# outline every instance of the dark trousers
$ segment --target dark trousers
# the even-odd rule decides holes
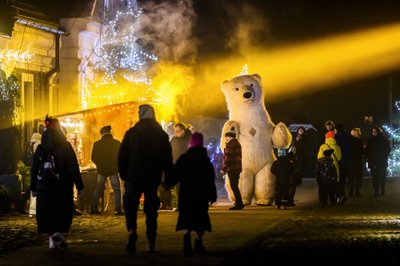
[[[318,192],[319,196],[319,203],[323,205],[324,205],[328,203],[328,199],[330,200],[331,204],[336,204],[336,185],[334,182],[333,184],[327,183],[318,182],[318,186],[319,188]]]
[[[294,199],[297,187],[297,185],[295,184],[290,184],[289,187],[288,202],[289,205],[293,205],[294,203]]]
[[[276,183],[275,196],[275,204],[278,206],[282,206],[280,205],[286,206],[288,205],[289,195],[289,183],[287,182],[278,182]]]
[[[243,204],[241,194],[238,186],[239,184],[240,172],[228,172],[228,175],[230,186],[235,198],[235,205],[238,206],[242,206]]]
[[[125,181],[124,184],[125,188],[124,199],[124,205],[126,221],[126,226],[128,231],[132,230],[136,232],[137,226],[137,212],[139,207],[141,194],[144,193],[144,212],[146,216],[146,234],[148,238],[155,238],[157,230],[157,219],[160,202],[157,192],[158,186],[144,186],[138,185],[128,181]]]
[[[354,190],[358,194],[362,185],[363,173],[362,165],[360,165],[356,164],[358,165],[353,165],[353,166],[349,168],[348,181],[349,188],[351,194],[352,194]]]
[[[341,199],[346,197],[346,195],[345,190],[347,174],[348,170],[348,167],[346,166],[341,166],[339,171],[340,175],[339,176],[339,180],[337,186],[337,194],[340,200]]]
[[[386,173],[386,167],[381,167],[377,166],[379,167],[373,167],[369,170],[371,170],[373,185],[375,195],[379,195],[379,194],[383,195],[385,193]]]

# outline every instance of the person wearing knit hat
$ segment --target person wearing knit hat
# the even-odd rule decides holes
[[[223,161],[223,165],[221,171],[220,169],[220,174],[224,175],[227,174],[229,179],[229,184],[233,193],[235,198],[235,202],[234,206],[229,209],[232,210],[240,210],[244,208],[241,193],[238,186],[239,184],[240,173],[242,172],[242,150],[241,145],[236,138],[235,128],[233,126],[230,130],[225,133],[226,145],[224,150]]]
[[[325,135],[325,137],[326,139],[331,138],[335,138],[335,132],[333,131],[328,131]]]
[[[96,166],[98,174],[98,176],[95,189],[92,196],[91,203],[90,214],[101,214],[99,210],[99,198],[100,194],[104,189],[105,183],[108,177],[109,178],[114,194],[115,199],[114,203],[115,211],[115,215],[123,215],[121,204],[121,197],[120,180],[118,174],[118,163],[117,161],[119,149],[121,144],[118,140],[114,139],[111,133],[111,125],[107,125],[100,128],[101,139],[95,142],[93,146],[92,152],[91,159]]]
[[[229,131],[228,130],[225,134],[225,138],[226,137],[236,138],[236,131],[235,133],[234,128],[232,129]]]
[[[317,160],[324,157],[324,151],[327,150],[333,150],[331,157],[335,166],[336,172],[339,179],[340,179],[339,163],[342,158],[342,155],[340,147],[336,142],[335,135],[334,131],[328,131],[325,135],[325,143],[320,146],[319,151],[317,156]]]
[[[209,205],[217,201],[217,195],[215,183],[215,171],[213,166],[207,153],[207,149],[203,145],[203,135],[198,132],[194,132],[191,138],[188,151],[181,155],[177,161],[175,167],[176,178],[175,182],[170,184],[165,183],[166,187],[171,187],[179,181],[180,187],[178,198],[179,206],[179,213],[176,228],[177,231],[184,230],[183,243],[183,250],[186,255],[192,254],[191,232],[195,231],[197,235],[194,244],[194,251],[199,254],[204,253],[203,241],[202,240],[205,231],[211,232],[211,223],[208,211]]]

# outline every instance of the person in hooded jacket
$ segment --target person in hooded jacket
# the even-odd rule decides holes
[[[391,148],[388,139],[382,134],[382,130],[378,127],[374,127],[370,137],[367,141],[366,148],[366,156],[368,163],[368,167],[371,171],[374,191],[374,197],[381,196],[385,195],[386,173],[388,162],[388,157],[391,151]]]
[[[335,187],[336,195],[337,197],[337,189],[338,183],[340,179],[340,170],[339,163],[342,158],[341,150],[339,145],[336,142],[335,136],[335,132],[333,131],[328,131],[325,135],[325,143],[320,146],[319,151],[317,156],[317,160],[324,157],[324,151],[327,150],[332,150],[331,158],[332,158],[336,170],[337,178],[338,176],[337,181],[334,187]]]
[[[180,207],[176,230],[183,230],[184,234],[183,249],[184,253],[188,255],[192,254],[191,235],[191,231],[195,231],[197,235],[194,244],[194,251],[197,253],[204,253],[202,238],[206,230],[211,232],[211,222],[208,213],[209,204],[216,202],[217,196],[215,181],[215,171],[206,150],[203,146],[203,134],[196,132],[192,136],[189,145],[189,150],[178,158],[175,167],[175,182],[171,184],[164,183],[169,187],[174,185],[179,182],[180,186],[178,201]]]
[[[39,233],[43,233],[47,235],[49,239],[49,248],[63,248],[67,247],[63,234],[68,232],[72,223],[74,206],[73,197],[73,188],[75,184],[79,194],[83,189],[83,184],[76,155],[71,145],[66,139],[60,127],[58,120],[54,118],[46,117],[46,129],[42,136],[41,143],[35,151],[31,168],[31,182],[30,187],[32,194],[37,196],[36,214],[37,228]],[[58,175],[57,180],[47,181],[39,178],[40,171],[43,166],[44,159],[50,155],[54,157],[55,170]]]
[[[157,192],[162,179],[163,171],[166,182],[171,178],[173,174],[172,151],[168,135],[156,120],[153,107],[147,104],[139,106],[139,121],[131,128],[126,132],[120,147],[118,158],[118,167],[121,179],[124,180],[125,191],[123,199],[126,221],[126,225],[129,235],[126,251],[132,254],[136,252],[137,230],[137,213],[142,193],[144,193],[144,212],[146,216],[146,233],[148,246],[147,253],[156,253],[155,246],[157,231],[157,219],[160,202]]]

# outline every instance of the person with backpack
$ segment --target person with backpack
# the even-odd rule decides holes
[[[335,137],[335,132],[333,131],[328,131],[325,135],[325,143],[320,146],[319,151],[317,157],[317,159],[324,157],[323,151],[328,150],[333,150],[331,157],[333,161],[336,171],[338,178],[336,184],[335,183],[336,194],[337,196],[337,189],[340,178],[341,178],[339,164],[342,158],[341,148],[340,147],[337,143]]]
[[[61,129],[60,124],[58,120],[47,116],[45,121],[46,125],[46,129],[43,134],[41,143],[37,148],[34,154],[31,170],[31,181],[30,188],[32,192],[37,198],[36,215],[37,227],[38,233],[46,234],[49,240],[49,248],[51,249],[67,247],[63,234],[68,232],[72,222],[74,205],[73,198],[73,186],[75,184],[79,194],[83,189],[83,184],[76,155],[71,145],[67,140]]]
[[[321,207],[325,206],[328,202],[328,198],[332,205],[336,204],[336,194],[337,174],[336,167],[335,167],[333,159],[331,158],[333,151],[332,149],[328,149],[323,151],[324,156],[318,159],[316,165],[315,176],[317,181],[318,187],[319,203]]]

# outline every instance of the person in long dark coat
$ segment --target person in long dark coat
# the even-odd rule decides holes
[[[388,163],[388,157],[391,151],[391,148],[388,139],[382,134],[382,130],[378,127],[373,127],[371,137],[367,140],[366,149],[366,155],[368,163],[368,167],[371,171],[373,182],[374,193],[373,197],[383,196],[385,192],[386,174]]]
[[[351,151],[351,143],[350,138],[347,133],[344,129],[343,125],[338,123],[335,128],[335,136],[336,142],[339,146],[341,150],[342,158],[339,162],[339,180],[337,189],[339,199],[338,199],[340,204],[344,204],[347,199],[345,191],[347,176],[350,163]]]
[[[118,158],[118,167],[121,179],[124,180],[125,191],[123,199],[126,221],[126,226],[129,233],[129,239],[126,248],[127,252],[132,254],[136,252],[137,230],[137,213],[142,193],[144,193],[144,210],[146,217],[146,233],[148,245],[147,253],[156,253],[155,244],[157,232],[157,212],[160,206],[160,201],[157,192],[164,171],[165,180],[172,178],[173,170],[172,155],[172,151],[168,135],[161,126],[155,119],[155,115],[153,107],[147,104],[139,106],[139,121],[131,128],[126,132],[120,147]]]
[[[34,155],[31,170],[31,182],[30,187],[32,194],[37,196],[36,216],[38,232],[46,234],[49,238],[49,248],[67,247],[63,234],[68,232],[72,222],[74,205],[73,198],[73,186],[75,185],[79,194],[83,189],[83,184],[76,155],[71,145],[66,139],[60,127],[58,120],[53,118],[46,118],[46,129],[43,134],[41,143],[37,148]],[[42,162],[47,155],[53,155],[55,165],[55,169],[59,176],[59,180],[49,183],[38,179],[39,172]]]
[[[305,131],[304,127],[300,126],[296,132],[296,137],[294,140],[294,149],[295,147],[294,156],[294,174],[289,186],[289,199],[288,206],[295,206],[294,199],[297,187],[302,184],[302,181],[307,164],[307,151],[308,147],[307,141],[304,135]]]
[[[365,152],[361,138],[361,132],[360,128],[354,128],[351,132],[351,152],[349,172],[348,176],[349,192],[349,196],[353,196],[355,194],[356,198],[361,196],[360,190],[362,186],[363,172],[363,156]]]
[[[192,251],[191,240],[191,231],[196,231],[197,237],[195,240],[194,251],[198,253],[204,253],[202,238],[206,230],[211,232],[211,222],[208,213],[209,204],[216,202],[217,196],[215,182],[215,171],[206,150],[203,146],[203,134],[195,132],[192,136],[189,146],[189,150],[179,157],[175,166],[176,182],[180,182],[180,188],[178,200],[179,207],[179,213],[176,230],[184,230],[184,253],[189,255]],[[171,186],[175,184],[167,184]]]

